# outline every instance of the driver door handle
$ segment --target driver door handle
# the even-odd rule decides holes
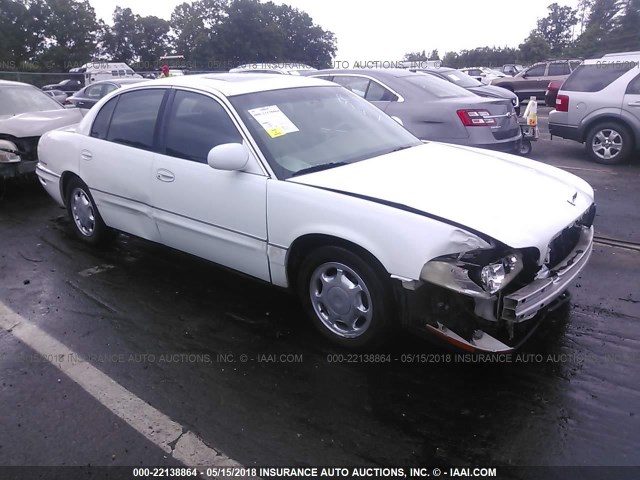
[[[172,182],[175,180],[175,176],[171,171],[164,169],[158,169],[156,173],[156,178],[161,181],[166,182]]]

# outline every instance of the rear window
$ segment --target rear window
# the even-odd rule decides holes
[[[443,79],[427,74],[420,74],[416,75],[400,77],[420,88],[424,94],[431,96],[433,98],[449,98],[469,96],[476,96],[476,95],[463,88],[458,86]]]
[[[633,68],[638,66],[634,63],[628,62],[626,63],[592,64],[579,66],[569,77],[562,86],[562,90],[569,91],[594,92],[600,91],[627,72]]]

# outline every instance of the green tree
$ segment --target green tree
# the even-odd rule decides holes
[[[421,51],[423,52],[416,51],[418,52],[409,52],[404,55],[403,60],[406,61],[415,61],[413,62],[424,61],[429,60],[429,59],[426,54],[425,50]]]
[[[36,61],[38,55],[44,48],[46,40],[46,26],[48,15],[48,10],[44,0],[0,0],[0,60],[3,64],[3,69],[17,69],[26,62]]]
[[[44,30],[46,47],[42,48],[37,58],[47,70],[64,71],[74,67],[80,66],[92,58],[96,49],[99,27],[94,10],[88,0],[47,0],[46,5],[46,11],[47,17]]]
[[[225,0],[198,0],[191,3],[183,3],[175,7],[171,17],[171,34],[173,38],[174,53],[183,55],[199,68],[210,68],[212,60],[219,61],[220,53],[225,47],[218,37],[218,30],[226,14],[229,1]]]
[[[446,52],[442,60],[442,65],[446,67],[455,68],[462,68],[462,67],[459,63],[459,57],[458,53],[450,51],[451,52]]]
[[[429,60],[440,60],[440,58],[439,53],[437,49],[434,49],[429,55],[428,61]]]
[[[168,21],[154,16],[137,17],[136,28],[136,36],[134,46],[138,61],[143,65],[143,69],[148,69],[157,64],[161,56],[165,55],[170,47],[169,43],[170,39],[169,37],[170,25]]]
[[[621,4],[622,7],[620,15],[615,20],[615,27],[606,43],[609,51],[633,51],[640,50],[640,0],[624,0]]]
[[[616,18],[621,12],[625,3],[618,0],[590,0],[585,8],[588,13],[583,33],[578,38],[572,51],[573,54],[587,57],[601,54],[606,52],[610,48],[609,43],[613,38],[613,34],[616,29]]]
[[[116,7],[113,16],[113,25],[107,32],[105,36],[106,49],[108,53],[109,59],[120,62],[131,63],[136,59],[137,49],[137,25],[138,21],[137,17],[130,8],[126,8]]]
[[[577,24],[578,20],[576,14],[576,10],[568,6],[559,6],[556,2],[548,6],[549,14],[544,18],[537,20],[537,31],[540,35],[548,44],[552,55],[561,55],[564,50],[571,45],[573,38],[573,27]]]
[[[523,43],[519,45],[519,52],[517,57],[518,61],[525,64],[529,64],[544,60],[550,56],[551,49],[548,43],[540,34],[535,31],[533,31]]]

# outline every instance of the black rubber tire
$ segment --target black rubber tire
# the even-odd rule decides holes
[[[345,248],[336,246],[328,246],[318,248],[310,253],[301,264],[297,277],[296,291],[306,313],[320,333],[333,343],[342,347],[352,350],[370,350],[380,346],[389,338],[394,322],[394,303],[388,275],[380,264],[373,258],[364,259],[360,256]],[[331,331],[322,321],[316,313],[311,303],[310,279],[317,267],[328,262],[336,262],[341,263],[353,270],[361,277],[370,293],[373,313],[371,323],[365,332],[356,337],[348,338],[339,335]]]
[[[626,162],[629,158],[634,148],[633,137],[628,128],[618,123],[612,122],[605,122],[597,124],[591,128],[585,140],[585,144],[586,152],[592,160],[598,163],[608,165],[617,165]],[[620,136],[622,140],[622,147],[618,154],[608,160],[597,155],[592,147],[592,143],[598,132],[603,130],[611,130],[617,132]]]
[[[523,139],[521,145],[520,149],[518,150],[518,154],[522,156],[528,156],[531,154],[532,150],[532,143],[531,141],[527,139]]]
[[[65,197],[67,210],[75,235],[83,242],[95,246],[107,244],[116,236],[116,232],[109,228],[104,222],[101,217],[94,200],[87,185],[79,177],[73,177],[69,182],[65,190]],[[87,234],[82,232],[76,223],[74,216],[72,204],[73,196],[78,192],[82,192],[88,199],[90,203],[90,207],[93,213],[95,225],[91,234]]]

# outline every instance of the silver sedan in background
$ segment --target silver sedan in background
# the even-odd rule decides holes
[[[518,153],[522,140],[522,136],[512,101],[505,98],[484,98],[452,83],[428,74],[402,69],[373,69],[341,70],[336,69],[302,73],[304,75],[316,77],[337,83],[368,100],[389,115],[400,121],[404,127],[420,139],[492,149],[512,153]]]
[[[503,98],[511,101],[517,114],[520,115],[520,103],[516,94],[511,91],[504,88],[491,85],[486,85],[463,72],[452,68],[442,67],[437,68],[431,67],[429,68],[417,69],[411,71],[417,71],[433,75],[455,84],[472,92],[482,97],[497,98]]]

